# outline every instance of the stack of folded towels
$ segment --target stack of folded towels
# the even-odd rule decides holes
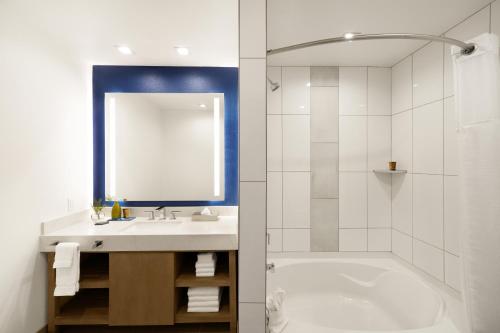
[[[219,287],[189,287],[188,290],[188,307],[187,312],[218,312],[219,310],[220,301],[222,289]]]
[[[215,274],[215,269],[217,260],[217,256],[216,253],[199,253],[197,256],[197,260],[195,265],[196,271],[196,277],[213,277]]]
[[[80,261],[80,257],[79,244],[67,242],[68,243],[60,243],[56,246],[54,262],[53,266],[56,270],[56,286],[54,292],[54,296],[74,296],[79,289]]]

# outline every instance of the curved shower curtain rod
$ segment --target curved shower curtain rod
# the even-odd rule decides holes
[[[390,39],[406,39],[425,40],[443,42],[449,44],[455,45],[461,48],[461,55],[469,55],[473,53],[476,48],[474,44],[465,42],[455,39],[446,37],[422,34],[399,33],[377,34],[364,34],[348,33],[341,37],[328,38],[314,41],[297,44],[280,48],[267,50],[267,54],[270,55],[281,53],[294,50],[332,43],[349,42],[357,40],[367,40]]]

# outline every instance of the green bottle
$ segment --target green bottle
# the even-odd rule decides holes
[[[113,220],[116,220],[121,218],[121,207],[118,201],[115,201],[113,206],[112,209],[111,216]]]

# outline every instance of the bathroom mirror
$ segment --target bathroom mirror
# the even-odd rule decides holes
[[[224,105],[224,93],[137,93],[105,93],[105,190],[107,196],[136,201],[223,201],[225,197]]]

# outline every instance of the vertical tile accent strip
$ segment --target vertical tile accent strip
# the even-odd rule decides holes
[[[266,90],[266,0],[239,0],[239,38],[240,76],[239,98],[240,104],[240,127],[239,131],[240,157],[240,166],[239,245],[239,317],[238,332],[243,333],[261,333],[265,332],[266,235],[266,180],[267,170],[266,151],[267,133],[266,115],[267,111]]]

